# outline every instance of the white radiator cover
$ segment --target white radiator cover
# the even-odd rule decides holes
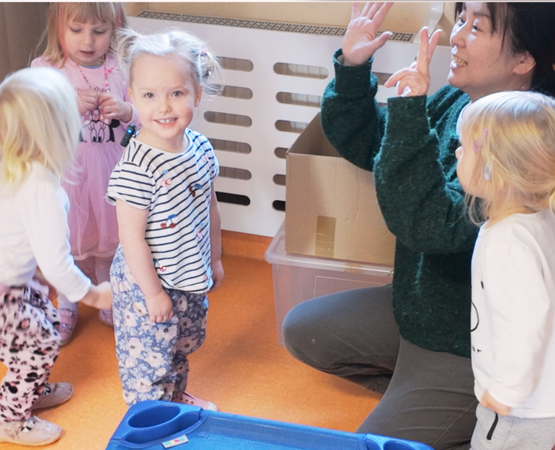
[[[147,34],[174,28],[183,29],[203,39],[217,56],[252,61],[252,71],[224,70],[223,85],[247,88],[252,91],[252,99],[221,97],[202,102],[190,127],[213,139],[245,143],[251,146],[250,154],[216,150],[221,166],[239,170],[242,174],[250,173],[250,179],[235,178],[220,176],[215,185],[217,192],[248,197],[250,204],[244,205],[220,201],[222,229],[239,232],[274,237],[284,219],[284,212],[275,208],[275,202],[285,202],[285,158],[276,156],[276,149],[289,149],[302,130],[319,111],[319,106],[308,106],[279,102],[276,97],[279,92],[321,97],[325,87],[334,77],[332,56],[342,43],[344,29],[257,21],[226,19],[151,12],[143,12],[141,17],[129,17],[128,22],[133,29]],[[374,57],[373,71],[391,74],[414,61],[419,45],[412,42],[415,36],[407,33],[396,33]],[[431,94],[446,83],[450,57],[450,47],[438,46],[431,63]],[[311,78],[304,76],[281,75],[273,69],[276,63],[324,68],[318,72],[327,72],[326,78]],[[228,123],[216,123],[206,120],[206,112],[212,112],[248,116],[252,122],[251,126],[239,126]],[[377,100],[384,103],[389,96],[394,95],[393,90],[380,86]],[[291,122],[293,131],[281,131],[275,126],[278,121]],[[226,170],[231,176],[236,171]]]

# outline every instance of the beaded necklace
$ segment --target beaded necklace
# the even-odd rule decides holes
[[[111,121],[104,119],[100,112],[99,105],[98,103],[95,108],[92,112],[92,115],[87,111],[84,118],[85,120],[85,125],[91,122],[92,119],[98,118],[98,120],[107,124]],[[102,65],[104,71],[105,85],[105,91],[110,93],[110,87],[108,81],[108,74],[112,73],[116,66],[109,69],[106,68],[106,57],[104,57],[104,61]],[[82,70],[80,65],[68,58],[77,68],[86,83],[91,90],[94,90],[92,86]]]
[[[115,66],[111,68],[108,70],[106,67],[106,57],[104,57],[104,61],[102,65],[102,66],[104,70],[105,84],[105,88],[106,92],[110,92],[110,89],[108,81],[108,75],[112,73],[112,72],[115,68]],[[90,83],[81,68],[81,66],[70,59],[70,60],[78,69],[81,75],[91,90],[93,89]]]

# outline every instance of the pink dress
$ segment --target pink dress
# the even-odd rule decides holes
[[[74,168],[67,173],[62,184],[70,199],[69,220],[71,251],[75,259],[82,260],[92,256],[104,258],[112,258],[119,242],[115,207],[105,200],[109,179],[113,169],[121,157],[124,148],[119,144],[128,124],[117,120],[104,120],[97,109],[85,112]],[[66,61],[61,71],[69,80],[77,92],[91,87],[99,93],[108,92],[130,103],[127,91],[127,80],[123,73],[117,69],[117,60],[110,52],[106,57],[105,65],[97,68],[90,68],[79,66],[70,60]],[[51,66],[43,57],[34,60],[30,66]],[[131,123],[137,124],[135,112]]]

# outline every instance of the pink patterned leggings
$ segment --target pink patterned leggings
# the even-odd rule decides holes
[[[7,366],[8,370],[0,386],[0,422],[19,421],[31,417],[32,405],[42,392],[48,380],[53,364],[59,355],[61,338],[55,327],[60,321],[59,314],[38,284],[33,282],[30,286],[9,288],[0,297],[0,360]]]

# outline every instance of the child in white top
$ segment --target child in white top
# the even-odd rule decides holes
[[[462,112],[462,146],[457,149],[457,175],[470,200],[471,218],[478,223],[483,222],[475,247],[472,262],[472,321],[471,325],[472,365],[475,377],[475,393],[481,404],[477,410],[478,421],[471,444],[473,450],[492,449],[520,449],[551,450],[555,444],[555,160],[555,99],[538,93],[513,91],[489,95],[472,103]]]
[[[220,217],[213,183],[220,169],[211,144],[206,137],[188,128],[203,93],[214,89],[208,78],[219,69],[217,60],[196,37],[180,31],[141,36],[129,30],[121,42],[121,57],[129,71],[130,86],[129,93],[143,127],[137,137],[133,138],[111,176],[107,199],[116,206],[121,244],[115,255],[110,274],[114,298],[114,325],[116,333],[116,348],[125,401],[130,405],[147,399],[173,401],[217,409],[213,403],[199,399],[186,392],[188,369],[187,356],[200,346],[205,338],[208,300],[205,294],[218,288],[224,276],[221,258]]]
[[[61,428],[32,415],[33,410],[63,403],[71,397],[73,387],[68,383],[47,383],[52,367],[60,351],[60,336],[56,328],[60,322],[60,317],[40,285],[32,280],[38,265],[45,279],[72,302],[81,302],[99,308],[111,307],[111,295],[109,283],[103,283],[97,287],[77,268],[70,253],[69,232],[67,222],[68,198],[60,183],[60,179],[70,164],[77,146],[80,123],[75,94],[67,80],[56,70],[47,68],[32,68],[19,71],[7,77],[0,86],[0,209],[2,216],[0,223],[0,358],[9,369],[0,386],[0,441],[26,445],[45,445],[60,438]]]
[[[113,49],[116,44],[118,28],[126,26],[126,18],[120,3],[111,2],[79,3],[54,3],[50,6],[46,31],[47,45],[43,55],[32,62],[30,66],[45,66],[59,68],[71,83],[77,94],[82,123],[78,149],[75,160],[76,172],[66,175],[67,181],[62,184],[70,199],[69,222],[72,254],[79,265],[89,257],[94,257],[96,277],[98,281],[109,281],[109,268],[118,243],[117,224],[115,208],[104,200],[111,172],[123,154],[123,148],[120,144],[128,123],[133,120],[133,109],[127,94],[127,79],[119,67]],[[58,295],[58,308],[62,317],[60,332],[62,336],[62,346],[70,342],[78,318],[77,304],[72,303],[63,295]],[[103,323],[112,326],[112,310],[102,310],[98,316]]]

